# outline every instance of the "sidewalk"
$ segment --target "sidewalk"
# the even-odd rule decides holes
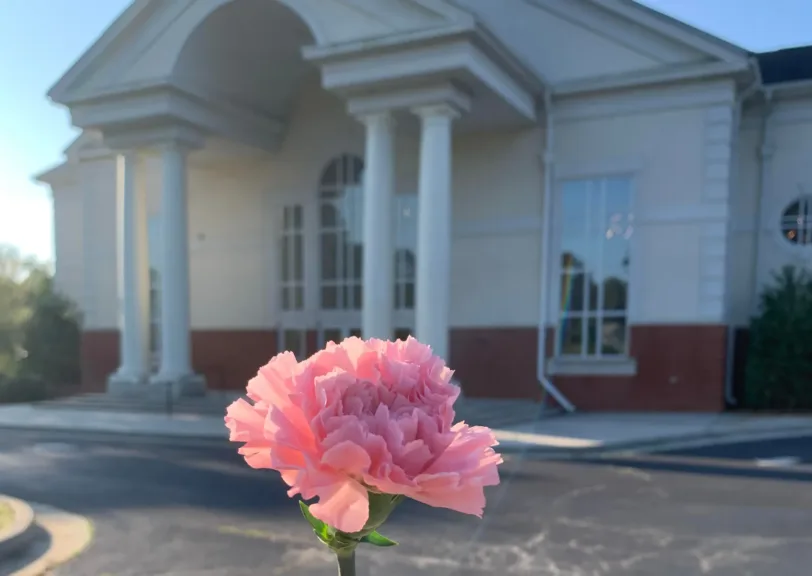
[[[556,453],[571,456],[599,452],[667,445],[671,443],[698,441],[723,441],[727,439],[754,439],[785,435],[812,434],[812,416],[760,416],[736,414],[652,413],[583,413],[571,415],[549,416],[536,421],[494,430],[504,450],[511,452],[522,450]],[[43,408],[22,404],[0,407],[0,428],[122,434],[129,436],[141,436],[213,440],[223,440],[228,437],[222,416],[182,414],[168,416],[164,414]]]

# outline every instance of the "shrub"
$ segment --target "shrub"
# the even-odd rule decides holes
[[[21,377],[8,377],[0,375],[0,404],[9,403],[19,403],[36,402],[48,399],[50,396],[50,391],[46,382],[40,378],[20,376]]]
[[[27,401],[43,395],[45,388],[34,382],[43,381],[50,387],[78,384],[80,377],[80,325],[77,311],[71,302],[56,291],[50,269],[45,265],[21,257],[16,250],[0,245],[0,375],[5,378],[1,401],[5,398],[22,396]]]
[[[780,273],[775,275],[773,284],[764,289],[760,297],[759,315],[752,319],[750,329],[750,347],[747,360],[745,400],[749,408],[777,410],[812,410],[812,279],[806,271],[785,267]]]
[[[52,277],[46,275],[38,276],[32,274],[28,281],[27,292],[30,315],[23,327],[22,347],[24,354],[19,363],[19,374],[26,376],[30,376],[42,379],[54,386],[78,384],[80,377],[80,327],[76,310],[72,303],[54,290]]]

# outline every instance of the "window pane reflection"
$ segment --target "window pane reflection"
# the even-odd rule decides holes
[[[560,188],[560,254],[561,276],[560,309],[562,314],[557,342],[557,354],[588,357],[627,354],[626,325],[630,255],[630,243],[634,228],[634,217],[632,211],[632,180],[627,176],[563,182]]]
[[[363,160],[350,155],[343,155],[333,160],[323,173],[320,191],[320,222],[321,234],[320,251],[321,307],[325,309],[360,309],[363,296],[362,278],[363,274],[363,190],[362,182]]]

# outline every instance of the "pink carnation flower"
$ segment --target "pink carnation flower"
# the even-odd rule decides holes
[[[301,363],[288,351],[275,356],[247,385],[247,396],[254,404],[240,398],[229,407],[225,419],[232,441],[245,443],[239,451],[251,467],[276,469],[290,488],[287,495],[320,500],[309,508],[315,517],[345,533],[362,531],[369,517],[369,491],[406,496],[431,506],[445,508],[482,517],[485,504],[484,487],[499,484],[498,466],[503,460],[492,448],[498,443],[489,428],[455,424],[453,405],[460,392],[450,381],[453,372],[426,346],[413,339],[393,342],[350,338],[337,345],[333,343]]]

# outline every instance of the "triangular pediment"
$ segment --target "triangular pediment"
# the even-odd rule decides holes
[[[239,12],[243,27],[252,30],[259,25],[264,35],[285,35],[290,27],[274,29],[272,18],[282,9],[294,14],[309,37],[308,44],[324,46],[400,34],[414,30],[428,29],[472,19],[470,14],[442,0],[171,0],[135,0],[98,40],[54,86],[49,92],[50,98],[61,103],[69,103],[96,95],[169,80],[188,39],[216,13],[224,11]]]
[[[624,76],[672,67],[719,62],[748,61],[746,52],[634,2],[623,0],[504,0],[500,3],[489,0],[456,0],[457,4],[471,11],[518,56],[551,84],[559,85],[603,77]]]

